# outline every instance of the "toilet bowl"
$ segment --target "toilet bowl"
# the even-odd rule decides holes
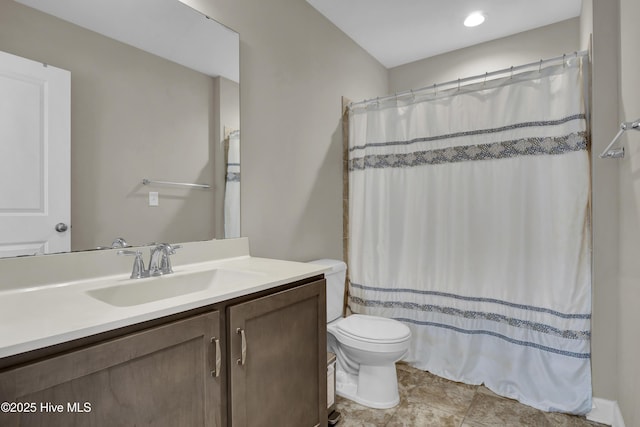
[[[331,267],[331,271],[325,274],[327,285],[327,350],[336,354],[336,394],[371,408],[385,409],[396,406],[399,402],[399,397],[395,364],[407,354],[412,333],[407,326],[395,320],[376,316],[355,314],[342,318],[342,312],[346,266],[342,261],[324,259],[311,262]]]

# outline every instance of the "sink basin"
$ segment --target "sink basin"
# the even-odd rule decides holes
[[[86,291],[90,296],[101,301],[114,306],[125,307],[137,305],[220,287],[248,284],[263,275],[259,273],[222,269],[213,269],[198,272],[183,274],[175,274],[139,279],[131,279],[117,285]]]

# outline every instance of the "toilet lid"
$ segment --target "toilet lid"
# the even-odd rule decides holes
[[[341,320],[337,325],[337,329],[341,332],[356,339],[377,342],[396,342],[406,340],[410,335],[410,331],[407,326],[395,320],[381,317],[357,314],[353,314]]]

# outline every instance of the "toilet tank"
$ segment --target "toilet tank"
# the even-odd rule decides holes
[[[326,296],[327,318],[327,323],[328,323],[342,316],[343,309],[346,271],[346,265],[343,261],[328,259],[319,259],[321,260],[310,261],[310,263],[322,265],[331,268],[331,271],[325,272],[326,284]]]

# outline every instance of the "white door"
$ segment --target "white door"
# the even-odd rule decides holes
[[[0,51],[0,257],[46,253],[65,252],[70,250],[70,72]]]

